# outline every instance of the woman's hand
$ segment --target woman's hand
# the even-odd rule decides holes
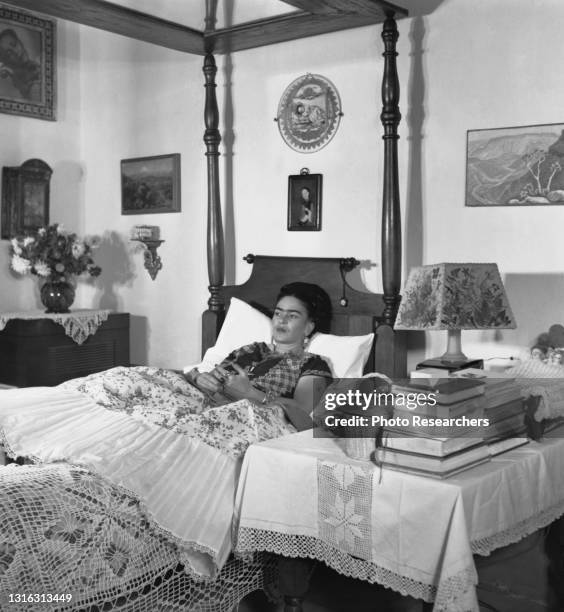
[[[231,366],[237,373],[231,372],[219,366],[215,369],[224,377],[223,388],[223,393],[230,398],[235,400],[244,399],[248,399],[262,401],[265,395],[255,388],[251,383],[245,371],[236,363],[232,363]]]
[[[204,372],[198,373],[194,380],[194,384],[200,389],[207,392],[214,393],[222,390],[222,379],[215,369],[209,372]]]

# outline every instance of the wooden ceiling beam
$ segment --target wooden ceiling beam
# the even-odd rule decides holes
[[[341,15],[352,14],[377,17],[384,22],[386,12],[392,11],[398,16],[407,15],[407,10],[401,7],[392,4],[384,0],[281,0],[284,2],[296,8],[312,14],[325,15]]]
[[[204,55],[204,37],[202,32],[191,28],[102,0],[2,0],[3,3],[19,8],[37,12],[57,18],[73,21],[81,24],[179,51],[200,55]]]
[[[301,11],[295,12],[236,25],[228,28],[219,29],[213,32],[205,33],[206,44],[217,53],[226,53],[309,37],[313,36],[382,22],[383,18],[379,16],[370,16],[353,14],[327,15],[312,14]]]

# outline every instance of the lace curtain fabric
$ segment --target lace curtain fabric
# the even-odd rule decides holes
[[[550,523],[564,513],[564,493],[561,489],[561,466],[564,459],[564,440],[556,438],[530,444],[494,458],[491,462],[447,480],[439,481],[378,468],[367,462],[356,461],[346,456],[337,440],[313,438],[310,431],[252,446],[244,459],[236,502],[236,553],[244,556],[259,551],[319,559],[340,573],[370,582],[376,582],[406,595],[434,602],[434,612],[478,611],[475,589],[477,576],[472,553],[487,555],[494,549],[513,543]]]
[[[80,345],[90,336],[96,333],[101,324],[106,321],[111,311],[109,310],[76,310],[72,312],[64,314],[60,314],[54,313],[48,314],[40,310],[34,310],[32,311],[10,312],[0,313],[0,332],[4,329],[7,323],[12,319],[22,319],[26,320],[41,319],[49,319],[63,327],[66,335],[70,337],[73,341]]]

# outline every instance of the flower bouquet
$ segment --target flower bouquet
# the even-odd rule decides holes
[[[60,224],[54,224],[11,239],[11,267],[16,273],[24,275],[30,273],[44,278],[45,282],[41,290],[41,298],[48,312],[67,312],[74,299],[74,288],[70,281],[72,277],[86,273],[95,277],[101,273],[101,268],[95,265],[92,255],[92,251],[97,245],[97,239],[79,239],[75,233],[66,232]]]

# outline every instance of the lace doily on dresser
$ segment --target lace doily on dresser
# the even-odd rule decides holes
[[[109,310],[92,310],[77,310],[66,314],[56,313],[52,313],[48,314],[40,310],[0,313],[0,331],[4,329],[7,323],[12,319],[22,319],[26,320],[49,319],[60,325],[64,328],[66,335],[79,345],[83,343],[89,336],[94,335],[102,323],[106,321],[111,311]]]

